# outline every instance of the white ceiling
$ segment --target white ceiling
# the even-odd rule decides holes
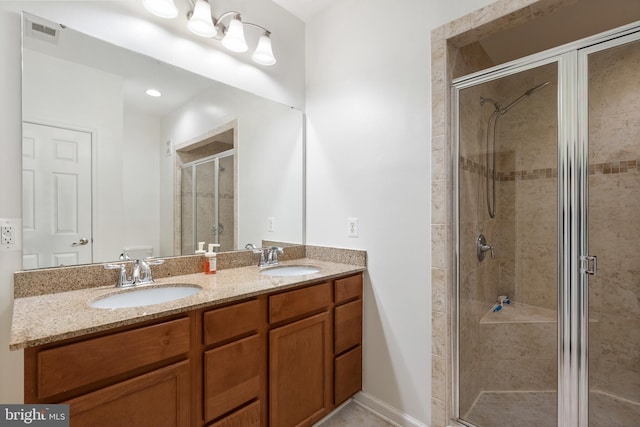
[[[335,0],[273,0],[274,2],[290,12],[305,22],[309,21],[312,17],[333,2]]]

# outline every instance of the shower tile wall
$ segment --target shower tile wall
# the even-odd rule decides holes
[[[480,376],[481,364],[480,352],[482,344],[480,337],[480,320],[494,303],[498,294],[498,265],[488,257],[481,264],[476,257],[476,240],[479,233],[483,233],[490,245],[496,241],[496,221],[490,220],[486,206],[485,191],[485,178],[486,172],[483,168],[485,161],[485,126],[493,109],[480,107],[480,96],[495,97],[494,83],[481,86],[469,88],[461,93],[460,112],[460,160],[459,177],[460,197],[459,201],[460,223],[459,237],[460,245],[460,329],[460,411],[463,415],[470,409],[483,387]],[[458,68],[472,68],[483,62],[486,66],[491,65],[490,61],[478,44],[465,47],[465,62],[456,64]]]
[[[193,187],[193,170],[189,168],[181,171],[181,176],[179,192],[178,192],[180,199],[180,213],[181,232],[178,236],[180,239],[180,248],[185,248],[183,252],[175,252],[179,254],[191,254],[195,248],[193,226]]]
[[[234,157],[226,157],[220,159],[219,186],[219,221],[223,226],[223,232],[218,236],[222,251],[236,250],[234,243],[235,239],[234,234],[235,209],[234,186],[235,175],[234,168]]]
[[[499,98],[504,105],[519,97],[528,89],[547,81],[552,83],[523,100],[502,117],[498,125],[497,149],[500,154],[498,168],[500,176],[497,220],[501,229],[500,240],[496,243],[501,255],[500,270],[501,287],[511,290],[510,296],[516,301],[552,310],[557,309],[557,102],[556,65],[553,64],[514,75],[498,81]]]
[[[215,174],[216,170],[214,162],[210,162],[196,166],[196,241],[203,241],[207,243],[214,243],[214,237],[217,227],[214,223],[215,213],[215,198],[216,194],[215,185]]]
[[[528,89],[547,81],[551,82],[548,86],[524,99],[501,118],[498,129],[497,143],[499,180],[496,220],[500,231],[496,245],[499,251],[500,287],[518,303],[551,310],[550,317],[555,320],[557,303],[557,102],[556,65],[552,64],[520,73],[498,81],[499,98],[505,105],[518,98]],[[557,322],[526,322],[485,325],[485,339],[490,342],[496,332],[503,337],[497,353],[488,346],[483,354],[482,366],[484,389],[498,391],[556,390],[557,384]]]
[[[481,391],[555,390],[557,380],[557,353],[556,348],[557,322],[487,323],[481,321],[496,301],[498,295],[510,295],[514,301],[552,310],[556,308],[557,288],[556,260],[557,256],[557,220],[556,75],[555,66],[547,66],[462,91],[460,106],[460,403],[460,415],[466,414]],[[497,145],[496,219],[491,219],[488,214],[486,196],[486,135],[488,120],[495,107],[490,103],[480,106],[480,96],[497,99],[504,106],[521,95],[524,91],[545,81],[553,83],[524,100],[499,119]],[[486,258],[482,263],[477,260],[475,241],[480,232],[496,250],[496,259]]]
[[[599,364],[591,366],[597,380],[589,386],[640,404],[640,279],[640,169],[640,80],[637,75],[640,68],[640,43],[636,42],[591,55],[589,62],[589,145],[590,149],[589,206],[589,237],[590,253],[598,256],[598,274],[590,279],[590,317],[598,322],[590,322],[590,340],[595,341],[589,352],[600,356]]]

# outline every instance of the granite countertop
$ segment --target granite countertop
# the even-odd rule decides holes
[[[109,294],[128,291],[116,289],[114,285],[19,298],[14,299],[13,317],[10,341],[10,350],[17,350],[97,332],[205,307],[213,306],[271,292],[278,291],[323,280],[364,271],[365,267],[306,258],[282,262],[278,265],[312,265],[320,269],[318,273],[289,277],[261,275],[259,267],[253,266],[218,270],[216,274],[208,275],[200,273],[156,279],[153,285],[140,285],[134,289],[165,284],[189,284],[201,286],[203,290],[194,295],[165,303],[133,308],[105,309],[93,308],[89,304],[96,299]]]

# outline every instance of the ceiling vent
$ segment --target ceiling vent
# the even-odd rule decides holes
[[[25,17],[25,32],[26,36],[30,37],[51,43],[57,45],[59,40],[60,29],[40,22],[37,22],[30,17]]]

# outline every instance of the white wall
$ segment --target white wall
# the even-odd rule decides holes
[[[123,162],[122,173],[122,191],[123,209],[125,213],[122,230],[118,237],[123,246],[130,248],[148,246],[153,247],[154,257],[174,252],[160,252],[160,195],[161,191],[160,180],[160,160],[158,152],[163,153],[160,137],[160,118],[145,112],[125,107],[124,111],[122,143]],[[172,229],[165,234],[173,235]],[[105,258],[103,259],[114,259],[117,257]]]
[[[0,119],[0,154],[3,164],[0,170],[0,218],[21,218],[21,10],[58,22],[62,22],[70,27],[110,42],[136,50],[164,61],[275,100],[299,107],[304,106],[304,26],[301,21],[269,2],[254,2],[250,0],[227,0],[219,7],[233,5],[239,9],[248,8],[257,12],[244,16],[255,22],[262,23],[273,31],[274,52],[279,60],[277,65],[269,69],[259,68],[228,54],[213,42],[196,40],[186,30],[182,33],[138,10],[141,2],[87,2],[73,1],[66,2],[46,1],[0,2]],[[0,252],[0,403],[16,403],[23,400],[22,351],[8,352],[13,296],[12,282],[13,272],[21,269],[22,259],[20,251]]]
[[[367,249],[368,267],[365,283],[363,393],[357,398],[402,425],[426,425],[430,423],[431,308],[430,269],[431,238],[430,233],[430,131],[430,30],[492,2],[488,0],[457,2],[442,0],[402,0],[391,3],[383,0],[342,0],[334,3],[307,23],[307,79],[306,88],[308,123],[308,193],[307,242],[313,244]],[[359,217],[360,238],[346,237],[347,217]]]
[[[21,63],[20,40],[21,25],[20,18],[0,11],[0,94],[0,127],[2,134],[0,141],[0,149],[3,165],[0,170],[0,218],[22,218],[21,170],[22,152],[21,147]],[[20,269],[22,264],[22,254],[21,250],[9,252],[0,251],[0,403],[21,403],[23,394],[23,351],[9,352],[8,347],[12,314],[13,295],[12,276],[13,272]]]

